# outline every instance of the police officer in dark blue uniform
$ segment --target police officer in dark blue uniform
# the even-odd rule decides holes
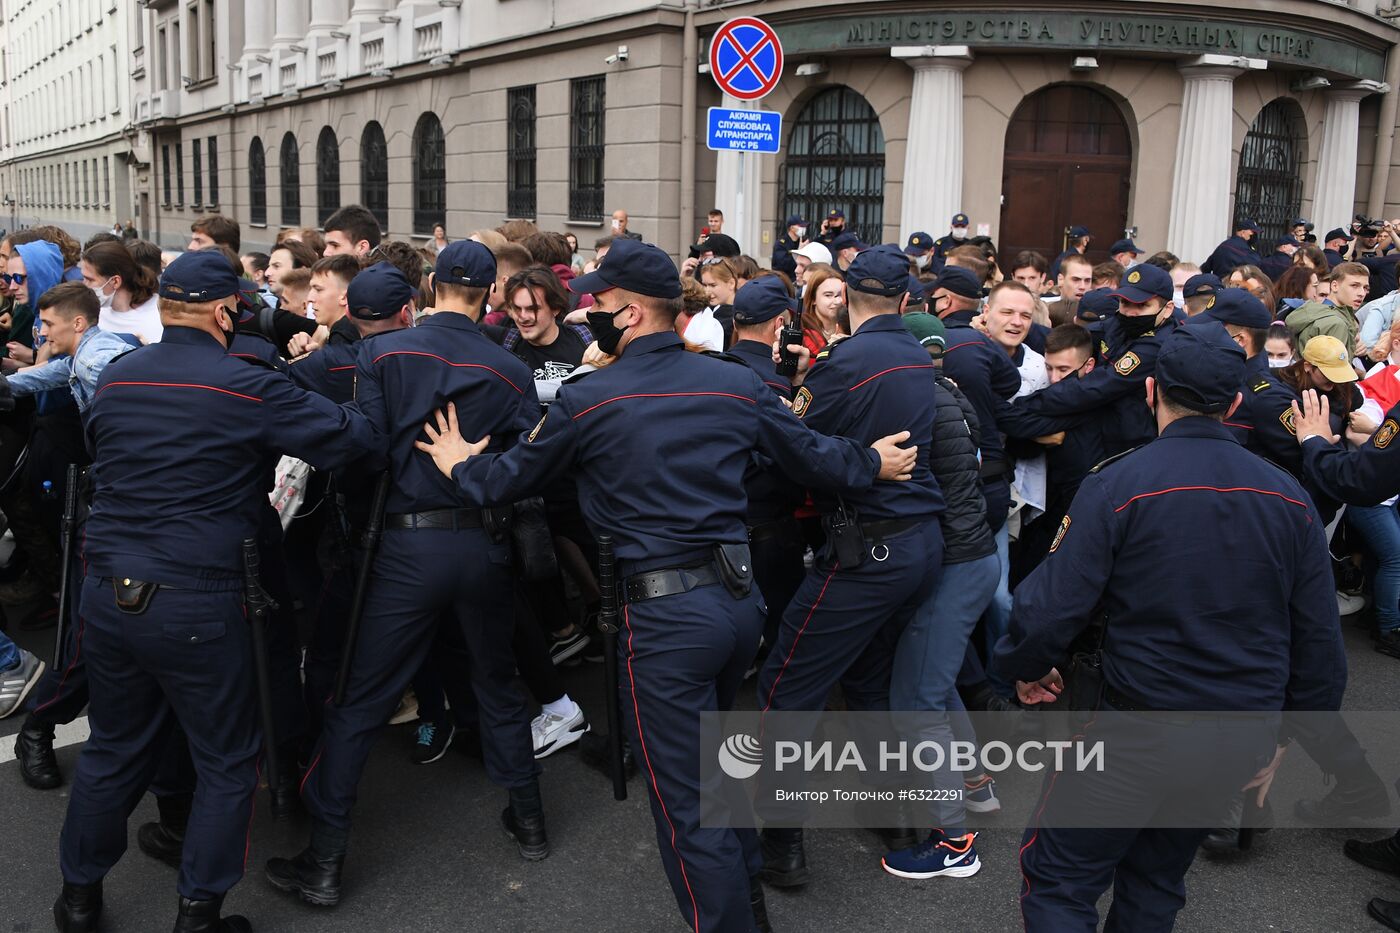
[[[950,232],[932,242],[933,255],[935,262],[942,262],[951,250],[966,243],[970,222],[969,217],[965,213],[959,212],[952,217],[950,224]],[[916,245],[911,237],[911,245]],[[928,244],[926,239],[923,244]],[[922,236],[927,237],[927,233]]]
[[[907,300],[908,259],[895,245],[868,248],[853,260],[845,282],[852,335],[820,351],[794,395],[793,410],[812,429],[868,441],[895,430],[909,429],[920,448],[910,483],[877,486],[844,498],[815,490],[814,503],[822,515],[828,542],[784,613],[776,642],[757,679],[760,711],[821,710],[832,687],[841,682],[849,709],[888,710],[894,648],[904,627],[937,583],[941,570],[943,497],[928,465],[936,409],[934,365],[927,352],[904,326],[900,314]],[[804,885],[808,876],[801,828],[764,828],[764,879],[784,888]]]
[[[792,214],[787,217],[783,232],[777,239],[772,252],[770,265],[774,270],[784,272],[791,280],[796,278],[796,264],[790,253],[800,248],[805,239],[807,221],[799,214]]]
[[[1242,786],[1265,787],[1283,752],[1274,747],[1278,729],[1259,731],[1257,718],[1194,716],[1150,722],[1126,713],[1153,711],[1336,710],[1345,685],[1345,661],[1322,522],[1296,480],[1241,448],[1220,421],[1238,402],[1245,356],[1220,327],[1185,327],[1167,337],[1146,390],[1161,436],[1139,450],[1102,464],[1087,478],[1060,526],[1048,557],[1017,589],[1011,631],[998,645],[993,668],[1015,682],[1023,703],[1054,702],[1063,684],[1056,669],[1090,620],[1102,619],[1100,709],[1119,713],[1088,724],[1084,740],[1104,739],[1115,768],[1060,772],[1047,786],[1021,850],[1022,914],[1028,931],[1096,931],[1096,902],[1111,883],[1115,887],[1106,933],[1169,931],[1185,899],[1183,879],[1206,829],[1120,828],[1140,814],[1143,827],[1159,807],[1170,800],[1227,801]],[[1108,828],[1068,829],[1063,815],[1085,805],[1108,817]],[[1213,767],[1181,767],[1206,748],[1213,752]]]
[[[1160,342],[1176,327],[1172,318],[1172,285],[1169,273],[1155,266],[1143,263],[1128,272],[1119,287],[1109,294],[1119,301],[1119,311],[1104,320],[1098,351],[1099,365],[1081,379],[1064,379],[1040,391],[1015,400],[1012,405],[1034,415],[1062,417],[1092,413],[1104,419],[1105,454],[1112,456],[1149,441],[1154,435],[1151,411],[1143,404],[1142,387],[1153,371]]]
[[[1261,258],[1252,242],[1259,234],[1261,229],[1256,220],[1244,218],[1235,222],[1233,235],[1221,242],[1201,266],[1201,272],[1214,274],[1224,279],[1237,267],[1243,265],[1259,265]]]
[[[446,403],[455,402],[469,430],[510,441],[537,418],[539,405],[529,367],[483,335],[476,323],[497,274],[494,256],[478,242],[462,239],[440,252],[434,274],[435,310],[420,326],[388,333],[358,345],[356,404],[388,438],[391,481],[383,540],[374,565],[343,704],[327,704],[322,732],[301,791],[314,822],[309,847],[292,859],[270,859],[265,872],[272,885],[319,906],[333,906],[340,900],[340,881],[358,783],[377,731],[389,718],[429,649],[441,613],[454,613],[470,649],[472,687],[478,702],[486,770],[492,780],[510,791],[502,822],[526,859],[543,859],[548,850],[525,696],[513,681],[515,663],[511,643],[513,606],[508,543],[496,515],[474,507],[412,447],[426,418]],[[358,274],[347,290],[348,311],[358,318],[394,318],[409,305],[413,291],[401,272],[389,263],[377,263]]]
[[[177,722],[187,736],[198,782],[183,851],[177,931],[247,931],[244,918],[219,918],[223,896],[242,876],[260,746],[252,684],[250,639],[244,616],[241,541],[255,536],[267,502],[261,482],[264,456],[283,450],[322,468],[379,455],[383,437],[364,417],[295,387],[283,374],[230,357],[236,279],[223,255],[190,251],[173,262],[160,279],[164,339],[113,361],[104,372],[86,426],[94,457],[95,492],[85,536],[86,571],[80,603],[91,695],[89,739],[80,756],[59,850],[65,885],[54,911],[60,931],[96,930],[103,880],[127,845],[126,819],[150,783]]]
[[[646,778],[664,867],[685,923],[696,932],[768,930],[753,831],[702,826],[696,755],[699,744],[699,711],[728,709],[757,648],[762,622],[761,600],[748,586],[743,478],[753,452],[761,452],[797,481],[849,491],[869,489],[877,478],[909,477],[916,450],[895,448],[908,434],[880,439],[870,450],[854,440],[825,438],[804,426],[750,369],[687,350],[674,329],[681,287],[673,262],[657,246],[617,241],[596,271],[573,281],[570,288],[595,294],[587,319],[602,351],[617,358],[605,368],[567,382],[543,419],[515,447],[497,456],[480,456],[488,439],[466,443],[451,409],[426,428],[430,443],[419,444],[472,501],[484,503],[516,500],[576,466],[581,508],[591,528],[614,538],[623,608],[618,647],[623,709],[638,762]]]
[[[1276,243],[1275,251],[1260,261],[1259,268],[1272,279],[1276,281],[1293,264],[1293,255],[1301,245],[1298,241],[1291,236],[1286,236]]]
[[[1049,279],[1053,281],[1057,280],[1063,260],[1072,255],[1084,255],[1093,238],[1091,233],[1087,227],[1075,225],[1070,227],[1067,233],[1067,240],[1066,249],[1055,258],[1051,264],[1049,271]]]
[[[828,211],[823,220],[820,230],[814,240],[830,248],[833,241],[846,230],[846,220],[843,210],[833,208]]]

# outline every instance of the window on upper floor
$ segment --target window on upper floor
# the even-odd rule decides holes
[[[365,125],[360,142],[360,197],[363,204],[377,219],[382,229],[387,230],[389,225],[388,206],[388,161],[387,146],[383,130],[379,122],[371,121]]]
[[[326,221],[340,206],[340,179],[339,146],[334,130],[327,125],[320,132],[317,143],[316,162],[317,224],[323,228]]]
[[[185,203],[185,196],[183,150],[183,143],[175,143],[175,161],[176,183],[177,206],[183,207]]]
[[[219,186],[217,137],[211,135],[207,140],[208,199],[211,207],[219,204]]]
[[[507,216],[514,218],[533,219],[536,215],[536,179],[535,110],[536,88],[532,85],[508,89]]]
[[[571,92],[569,198],[569,219],[599,223],[603,218],[604,188],[604,153],[605,77],[601,75],[571,80]]]
[[[412,179],[414,196],[413,232],[422,235],[430,235],[435,225],[446,223],[446,202],[445,139],[440,121],[435,114],[428,112],[420,116],[413,135]]]
[[[162,181],[163,205],[169,207],[172,203],[171,165],[170,154],[170,146],[166,144],[161,146],[162,168]]]
[[[264,226],[267,222],[266,176],[264,148],[260,138],[254,137],[249,146],[249,188],[250,204],[249,213],[250,223]]]
[[[200,208],[203,204],[203,177],[202,142],[199,138],[191,141],[193,196],[193,207]]]
[[[283,226],[300,227],[301,218],[299,167],[299,151],[296,138],[291,132],[287,132],[282,139],[279,157],[280,184],[282,205],[281,222]]]

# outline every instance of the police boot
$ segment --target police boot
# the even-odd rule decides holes
[[[271,797],[271,810],[274,820],[280,821],[291,818],[301,810],[300,794],[299,741],[291,741],[278,747],[278,774],[276,782],[269,785]]]
[[[509,804],[502,813],[502,822],[507,834],[516,841],[521,857],[533,861],[548,857],[549,850],[539,786],[537,779],[525,788],[509,788]]]
[[[756,875],[750,877],[750,892],[751,908],[755,925],[759,933],[773,933],[766,911],[766,905],[765,896],[760,876]]]
[[[1374,898],[1368,904],[1368,912],[1372,918],[1392,930],[1400,931],[1400,902],[1388,901],[1378,898]]]
[[[95,933],[102,907],[102,882],[91,884],[74,884],[65,882],[62,891],[53,908],[56,929],[61,933]]]
[[[802,887],[808,880],[809,875],[806,863],[802,829],[785,829],[767,828],[760,835],[760,843],[763,860],[763,867],[760,873],[761,879],[776,887],[783,888]]]
[[[184,839],[192,805],[192,793],[156,797],[160,821],[142,824],[137,833],[138,848],[147,855],[177,869],[181,866]]]
[[[1344,844],[1344,854],[1349,858],[1367,867],[1400,876],[1400,832],[1393,837],[1367,842],[1356,840],[1347,840]]]
[[[1319,800],[1300,800],[1294,805],[1297,817],[1309,823],[1326,826],[1345,825],[1354,820],[1385,817],[1390,813],[1389,795],[1385,786],[1369,765],[1337,776],[1337,783],[1325,797]]]
[[[22,779],[30,787],[42,790],[55,789],[63,783],[53,747],[54,727],[38,723],[31,714],[25,721],[16,739],[15,754],[19,760]]]
[[[298,894],[305,901],[316,906],[333,907],[339,902],[341,890],[341,874],[348,843],[348,831],[335,829],[316,819],[313,823],[310,845],[293,859],[272,858],[266,863],[265,874],[270,883],[280,890]]]
[[[193,900],[180,896],[177,919],[172,933],[251,933],[252,927],[247,919],[238,915],[219,917],[224,895],[220,895],[212,900]]]

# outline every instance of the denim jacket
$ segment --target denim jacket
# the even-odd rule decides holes
[[[59,356],[40,366],[25,370],[8,377],[7,382],[14,395],[23,395],[68,386],[80,411],[86,411],[95,396],[98,380],[103,370],[112,359],[132,349],[131,344],[119,337],[94,326],[85,331],[73,356]]]

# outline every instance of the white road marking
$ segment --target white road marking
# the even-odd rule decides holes
[[[55,730],[54,748],[57,749],[85,742],[90,734],[87,717],[83,716],[71,723],[58,725]],[[0,744],[0,764],[16,759],[14,743],[8,741],[8,735]]]

